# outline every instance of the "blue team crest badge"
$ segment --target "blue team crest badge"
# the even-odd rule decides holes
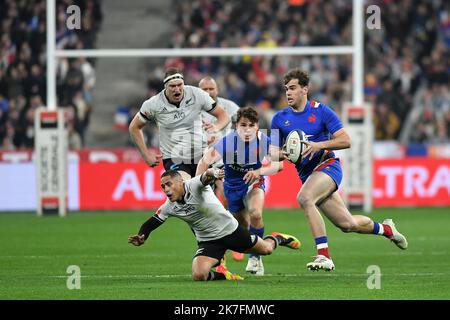
[[[290,121],[288,120],[287,119],[284,123],[285,126],[290,126]]]

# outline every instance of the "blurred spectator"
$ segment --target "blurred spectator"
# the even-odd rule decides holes
[[[31,97],[29,106],[23,109],[15,126],[14,145],[18,148],[34,148],[34,139],[35,135],[34,124],[34,115],[36,108],[42,106],[43,104],[41,97],[37,95]]]
[[[393,111],[389,109],[387,105],[383,103],[378,104],[375,110],[375,140],[395,140],[398,135],[398,131],[400,127],[400,122],[399,118]]]
[[[419,116],[415,119],[413,119],[414,123],[411,132],[411,138],[412,142],[425,143],[423,142],[444,143],[450,143],[450,91],[448,86],[446,85],[433,84],[425,90],[421,98],[420,104],[423,105],[423,109]]]
[[[75,106],[76,110],[76,114],[78,122],[77,132],[80,134],[83,144],[84,142],[85,135],[85,131],[89,123],[89,115],[91,111],[89,104],[86,101],[83,96],[83,94],[81,90],[76,92],[72,100],[72,104]]]
[[[310,45],[341,45],[350,43],[350,38],[347,30],[350,26],[351,4],[347,1],[336,1],[332,3],[325,1],[303,1],[299,4],[290,3],[286,1],[270,0],[229,1],[197,0],[188,2],[179,0],[172,0],[175,8],[174,25],[178,26],[181,31],[174,32],[171,42],[172,47],[218,47],[258,46],[273,47],[280,45],[287,46]]]
[[[80,59],[74,59],[69,62],[69,68],[66,74],[65,73],[64,81],[61,88],[60,98],[61,104],[65,105],[71,102],[74,98],[76,93],[83,90],[83,83],[84,79],[83,74],[81,70],[81,66]]]
[[[66,109],[68,122],[67,121],[68,139],[68,148],[71,149],[81,149],[82,147],[82,140],[80,135],[75,128],[77,119],[76,115],[76,111],[74,107],[71,107]]]
[[[411,112],[414,106],[414,98],[416,94],[423,95],[419,97],[421,113],[417,118],[411,118],[413,122],[409,142],[425,143],[430,142],[448,142],[450,133],[447,129],[449,124],[445,119],[446,115],[446,107],[439,107],[450,104],[450,98],[448,94],[450,61],[449,50],[450,46],[446,42],[446,30],[445,23],[438,27],[439,22],[446,21],[450,11],[448,1],[437,0],[432,2],[407,0],[399,2],[389,1],[390,2],[378,1],[382,13],[382,30],[366,32],[366,42],[365,47],[367,66],[366,73],[372,73],[381,83],[381,89],[374,100],[376,109],[375,120],[379,123],[383,123],[382,114],[378,113],[380,104],[384,104],[399,117],[401,130],[406,120],[411,119],[406,115]],[[384,131],[392,130],[385,127]]]

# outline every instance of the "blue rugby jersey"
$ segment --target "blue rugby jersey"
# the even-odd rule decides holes
[[[225,167],[225,184],[230,186],[232,185],[239,186],[245,184],[243,178],[248,171],[255,170],[261,168],[263,159],[267,155],[270,142],[270,138],[266,135],[259,131],[256,138],[248,142],[244,142],[234,130],[221,139],[221,140],[213,146],[221,154]]]
[[[334,111],[326,105],[313,101],[308,100],[306,104],[305,109],[301,112],[296,112],[289,106],[277,112],[272,119],[271,130],[271,134],[272,144],[280,148],[283,146],[288,135],[293,130],[300,129],[308,136],[308,140],[315,142],[325,141],[330,139],[330,135],[344,127]],[[296,165],[297,171],[302,181],[305,181],[307,177],[311,174],[313,170],[322,160],[335,157],[334,151],[322,150],[315,154],[313,158],[309,161],[309,156]],[[278,128],[278,135],[273,131]]]

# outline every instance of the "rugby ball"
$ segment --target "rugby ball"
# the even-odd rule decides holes
[[[296,164],[300,163],[303,159],[302,158],[302,152],[304,151],[305,145],[299,141],[307,141],[307,137],[305,133],[301,130],[292,130],[288,135],[285,142],[285,147],[284,145],[285,150],[288,154],[288,158],[290,162]]]

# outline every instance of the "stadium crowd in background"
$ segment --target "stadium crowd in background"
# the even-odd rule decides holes
[[[46,1],[42,0],[30,1],[21,1],[7,0],[0,2],[0,149],[12,150],[23,148],[32,148],[34,144],[34,112],[36,108],[46,104]],[[84,132],[88,122],[90,109],[92,104],[91,91],[95,83],[95,73],[93,60],[79,59],[59,59],[57,66],[57,81],[58,105],[66,107],[69,112],[69,129],[70,135],[69,142],[70,148],[81,148],[83,144]],[[91,48],[95,46],[96,37],[102,21],[102,15],[99,1],[77,0],[57,0],[56,45],[58,49],[74,49]],[[72,4],[79,5],[81,14],[81,29],[69,30],[66,25],[68,14],[65,9]]]
[[[375,106],[374,115],[377,140],[398,140],[407,128],[409,133],[403,143],[438,143],[450,141],[450,93],[449,89],[450,53],[450,5],[448,1],[405,0],[398,2],[390,0],[373,0],[371,4],[379,5],[381,14],[381,30],[365,28],[365,99]],[[197,0],[192,1],[172,0],[173,30],[167,45],[172,48],[317,46],[322,45],[350,45],[352,41],[352,2],[345,0],[330,1],[318,0],[267,0],[231,1]],[[195,85],[205,74],[215,78],[224,97],[234,101],[241,107],[255,106],[260,114],[260,128],[268,128],[274,112],[287,105],[280,79],[287,70],[298,67],[310,73],[310,97],[329,105],[339,114],[342,103],[352,99],[352,56],[232,57],[168,58],[161,67],[150,70],[147,95],[139,98],[139,103],[162,89],[163,69],[175,66],[183,71],[186,84]],[[45,58],[46,31],[45,16],[46,4],[45,0],[27,1],[0,1],[0,149],[11,149],[33,147],[33,109],[46,103],[46,63]],[[72,118],[70,126],[72,148],[82,147],[90,112],[92,108],[92,89],[95,83],[95,60],[81,59],[58,59],[57,78],[58,105],[67,107]],[[93,48],[102,22],[100,0],[57,0],[57,48]],[[65,23],[67,17],[66,8],[72,4],[78,5],[82,14],[80,30],[68,30]],[[148,146],[156,146],[158,142],[155,127],[146,126]],[[129,118],[135,114],[136,106],[132,105]]]
[[[386,26],[380,32],[366,31],[365,53],[366,67],[365,99],[375,104],[376,134],[376,140],[390,140],[399,138],[400,129],[410,120],[412,127],[408,142],[428,142],[433,143],[450,141],[450,98],[449,86],[450,80],[449,74],[450,68],[450,4],[445,1],[408,1],[399,2],[389,1],[380,1],[382,23]],[[420,102],[420,113],[417,117],[409,119],[406,117],[412,112],[415,96]]]
[[[397,140],[407,120],[414,122],[409,142],[450,142],[449,60],[450,36],[450,8],[448,2],[438,0],[433,2],[408,0],[399,2],[385,0],[372,2],[380,7],[382,28],[378,30],[365,29],[365,98],[375,106],[376,140]],[[221,2],[210,0],[185,1],[173,0],[175,11],[173,25],[177,26],[173,33],[170,44],[172,48],[309,46],[314,45],[351,45],[351,1],[336,1],[330,2],[319,0],[289,1],[263,0]],[[351,76],[352,61],[350,56],[280,57],[245,57],[215,58],[166,59],[166,67],[175,66],[185,71],[186,83],[196,83],[203,75],[208,74],[216,78],[224,96],[234,101],[242,107],[253,105],[265,116],[267,125],[275,111],[286,105],[280,81],[283,73],[290,68],[297,67],[309,71],[311,78],[310,90],[312,98],[334,107],[339,114],[342,102],[351,100],[352,91]],[[425,104],[421,115],[415,119],[406,119],[414,105],[414,97],[418,92]]]

